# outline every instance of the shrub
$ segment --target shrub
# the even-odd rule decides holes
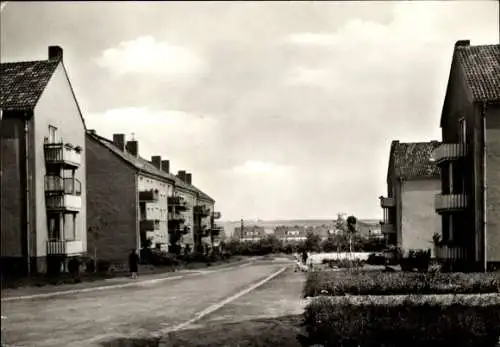
[[[400,261],[401,267],[403,271],[411,271],[416,270],[420,272],[427,272],[429,268],[431,255],[430,250],[410,250],[407,257],[402,258]]]
[[[97,263],[97,272],[102,272],[107,273],[109,270],[111,266],[111,262],[106,260],[98,260]]]
[[[446,303],[423,297],[405,297],[397,299],[393,297],[324,297],[316,298],[307,305],[304,316],[305,324],[309,334],[309,343],[343,347],[352,346],[394,346],[415,347],[423,345],[430,347],[442,347],[450,345],[461,347],[494,347],[500,335],[500,298],[494,294],[481,299],[469,300],[451,297]]]
[[[352,259],[354,260],[348,259],[323,259],[322,262],[324,264],[328,264],[330,268],[336,267],[341,268],[360,268],[364,265],[364,261],[357,259]]]
[[[413,273],[370,271],[357,270],[348,272],[314,272],[308,273],[304,289],[304,297],[320,295],[321,291],[326,291],[331,295],[385,295],[408,294],[440,294],[453,293],[457,294],[490,293],[500,293],[500,279],[497,273],[477,273],[473,274],[455,273]]]
[[[367,260],[366,263],[372,265],[385,265],[386,261],[386,257],[382,254],[378,253],[373,253],[369,255]]]

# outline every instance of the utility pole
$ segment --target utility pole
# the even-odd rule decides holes
[[[241,219],[240,224],[240,240],[244,235],[244,223],[243,219]]]

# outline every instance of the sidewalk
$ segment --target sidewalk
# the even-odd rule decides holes
[[[257,258],[250,258],[227,263],[219,264],[208,267],[204,267],[197,269],[183,269],[169,272],[139,275],[138,280],[133,280],[127,276],[123,276],[100,280],[72,284],[50,285],[46,285],[42,287],[23,287],[11,289],[4,289],[1,293],[1,300],[12,300],[13,298],[37,296],[39,295],[44,296],[56,295],[60,293],[78,291],[87,291],[103,289],[110,287],[116,287],[114,288],[133,286],[143,284],[148,282],[152,282],[171,279],[173,280],[188,276],[196,276],[205,273],[209,273],[212,271],[242,265],[257,260]]]

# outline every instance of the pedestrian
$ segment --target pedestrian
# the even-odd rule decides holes
[[[137,254],[135,249],[132,249],[130,254],[129,257],[129,270],[133,279],[136,279],[137,277],[139,261],[139,258]]]
[[[307,251],[305,249],[302,254],[302,260],[304,265],[306,265],[308,257]]]

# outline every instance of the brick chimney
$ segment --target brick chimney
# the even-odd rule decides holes
[[[48,59],[52,61],[52,60],[57,61],[62,61],[63,57],[63,49],[59,46],[49,46],[48,51]]]
[[[127,141],[126,146],[126,150],[131,154],[137,157],[138,155],[138,142],[135,140],[130,140],[132,141]]]
[[[122,151],[126,150],[125,149],[125,134],[113,134],[113,144]]]
[[[455,43],[455,47],[465,47],[470,46],[470,40],[460,40]]]
[[[184,182],[186,182],[186,171],[184,170],[179,170],[177,176],[178,178]]]
[[[155,156],[151,156],[151,162],[156,168],[161,169],[161,160],[162,162],[161,156],[157,156],[159,155]]]
[[[190,173],[186,173],[185,179],[186,177],[186,183],[188,184],[192,184],[192,174]]]
[[[169,160],[162,160],[161,163],[161,168],[164,172],[169,173],[169,168],[170,168],[169,164]]]

